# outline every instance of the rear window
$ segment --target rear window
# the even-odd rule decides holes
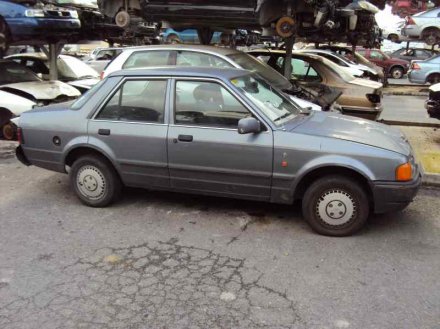
[[[172,65],[170,58],[171,51],[142,51],[134,52],[127,60],[122,67],[124,69],[148,67],[167,66]]]

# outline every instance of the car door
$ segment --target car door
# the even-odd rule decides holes
[[[157,188],[169,188],[169,178],[167,160],[167,150],[166,140],[168,127],[166,115],[168,80],[163,78],[148,78],[139,79],[124,79],[114,90],[93,118],[89,121],[88,128],[90,143],[94,143],[106,151],[115,161],[123,180],[127,185],[134,186]]]
[[[242,135],[237,132],[238,122],[241,118],[254,115],[232,91],[222,83],[218,81],[202,79],[176,79],[174,83],[173,93],[174,105],[168,136],[168,156],[171,187],[178,190],[225,196],[231,196],[269,201],[271,190],[273,151],[273,138],[271,129],[266,129],[260,133]]]
[[[370,50],[370,53],[369,60],[379,66],[383,68],[387,68],[387,64],[386,63],[385,58],[382,53],[376,50]]]

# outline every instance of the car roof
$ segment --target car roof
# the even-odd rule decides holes
[[[109,77],[118,76],[180,76],[187,76],[196,77],[211,78],[230,79],[247,75],[251,74],[252,72],[246,70],[233,68],[222,68],[200,67],[186,67],[168,66],[163,67],[145,68],[139,68],[127,69],[114,72],[109,75]]]
[[[203,45],[189,45],[182,44],[178,45],[159,45],[139,46],[129,47],[123,48],[123,51],[129,51],[152,50],[183,50],[205,52],[213,52],[222,55],[238,54],[243,52],[234,49],[223,47]]]
[[[328,59],[324,58],[323,57],[309,52],[293,51],[292,54],[293,57],[300,58],[300,57],[314,59],[322,62],[329,61]],[[249,53],[253,53],[258,52],[258,53],[279,54],[286,54],[286,50],[280,49],[276,49],[274,50],[261,48],[263,49],[254,49],[250,51],[247,52]]]
[[[44,61],[48,60],[47,56],[43,52],[40,52],[36,53],[24,53],[14,54],[6,57],[6,59],[23,58],[37,59],[46,60]],[[62,54],[61,54],[57,57],[60,58],[67,58],[65,57],[72,58],[76,58],[73,56]]]

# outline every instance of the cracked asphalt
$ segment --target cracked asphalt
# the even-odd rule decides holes
[[[203,328],[318,328],[361,328],[440,329],[440,190],[422,189],[414,203],[401,213],[372,217],[365,229],[355,236],[346,238],[332,238],[315,235],[302,220],[299,205],[283,206],[253,202],[130,189],[125,190],[123,200],[109,208],[99,209],[87,208],[78,201],[69,187],[67,176],[20,164],[13,156],[14,144],[0,141],[0,329],[111,328],[144,329]]]

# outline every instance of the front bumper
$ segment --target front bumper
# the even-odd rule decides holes
[[[418,178],[409,182],[374,182],[372,185],[372,189],[374,201],[374,213],[385,213],[397,211],[404,209],[411,202],[412,202],[420,187],[422,180],[422,176],[419,174]]]
[[[16,148],[16,156],[19,161],[23,164],[27,166],[30,166],[31,164],[30,162],[25,155],[21,146],[21,145]]]

